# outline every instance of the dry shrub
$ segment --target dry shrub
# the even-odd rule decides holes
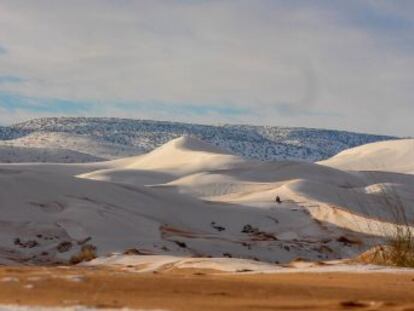
[[[404,267],[409,267],[414,268],[414,241],[412,231],[407,228],[401,228],[393,237],[388,239],[384,245],[377,246],[373,248],[359,256],[358,260],[365,263],[381,265]]]
[[[406,267],[414,267],[414,237],[412,229],[408,226],[397,226],[394,234],[387,240],[386,247],[380,254],[384,262],[395,266]]]
[[[380,228],[372,227],[374,236],[376,232],[381,232],[383,237],[379,245],[375,246],[368,251],[359,256],[359,260],[367,263],[391,266],[406,267],[414,267],[414,232],[412,222],[406,213],[411,207],[407,206],[399,194],[397,189],[392,184],[382,185],[380,200],[381,205],[389,214],[392,225]],[[364,207],[362,203],[359,207],[369,216],[369,209]]]
[[[94,245],[87,244],[82,246],[78,254],[72,256],[70,260],[70,264],[78,264],[82,262],[89,261],[90,261],[96,258],[97,257],[96,253],[97,249]]]
[[[406,207],[396,191],[392,189],[387,194],[384,190],[385,201],[388,203],[387,205],[393,213],[394,225],[391,232],[388,232],[385,242],[385,246],[379,254],[379,258],[384,262],[384,264],[402,267],[414,267],[414,232],[406,213]]]

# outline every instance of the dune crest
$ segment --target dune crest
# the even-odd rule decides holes
[[[414,173],[414,139],[403,139],[399,140],[379,142],[369,144],[346,150],[327,160],[319,162],[319,164],[333,167],[344,170],[369,171],[384,171],[404,173]]]

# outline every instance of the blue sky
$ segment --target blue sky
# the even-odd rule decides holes
[[[31,118],[57,115],[112,116],[208,123],[238,123],[335,128],[366,132],[414,136],[412,117],[414,110],[412,86],[414,82],[414,1],[408,0],[294,0],[290,1],[266,0],[258,1],[202,0],[198,1],[178,0],[71,0],[0,0],[0,124],[7,124]]]
[[[0,84],[15,83],[20,83],[24,81],[25,80],[21,78],[16,76],[10,75],[0,75]]]
[[[90,102],[84,102],[67,100],[48,98],[44,98],[26,97],[21,95],[6,93],[8,92],[0,92],[0,102],[4,110],[12,113],[18,111],[23,110],[34,113],[50,113],[75,114],[88,112],[92,111],[93,107]],[[0,84],[1,82],[1,76],[0,78]]]

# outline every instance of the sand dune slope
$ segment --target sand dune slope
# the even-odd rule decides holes
[[[191,137],[181,137],[145,155],[95,164],[50,165],[17,164],[0,166],[0,199],[3,212],[0,233],[0,256],[3,262],[49,262],[68,259],[79,251],[84,243],[97,247],[98,256],[133,248],[135,253],[206,257],[234,257],[273,262],[288,262],[298,257],[315,260],[352,257],[362,252],[391,232],[397,221],[389,204],[401,204],[409,221],[414,221],[414,213],[412,209],[414,175],[388,172],[349,172],[317,164],[290,161],[266,162],[244,160]],[[399,201],[389,201],[390,194],[398,193]],[[280,204],[275,202],[276,194],[283,200]]]
[[[117,160],[109,162],[111,167],[110,169],[96,171],[82,176],[82,177],[91,179],[122,182],[128,181],[133,184],[145,184],[164,183],[189,174],[198,172],[229,169],[229,168],[243,166],[246,161],[239,157],[225,152],[211,145],[192,137],[184,136],[173,140],[145,155]]]
[[[414,173],[414,139],[403,139],[401,140],[389,141],[373,143],[346,150],[327,160],[319,162],[320,164],[346,170],[369,171],[388,171],[404,173]]]
[[[155,189],[122,185],[83,179],[58,174],[20,170],[16,167],[0,170],[0,193],[2,212],[0,234],[0,257],[3,263],[17,262],[24,263],[47,263],[59,260],[66,260],[78,252],[83,245],[88,244],[97,247],[98,255],[104,255],[114,252],[122,252],[131,248],[137,249],[139,253],[171,254],[183,256],[193,256],[236,257],[256,259],[272,262],[286,262],[298,257],[305,257],[310,259],[325,258],[335,258],[339,254],[346,255],[353,252],[350,248],[342,250],[342,243],[335,240],[343,234],[342,230],[327,229],[316,222],[303,210],[287,208],[276,210],[221,203],[208,203],[187,195],[180,194],[170,189]],[[332,235],[332,240],[326,242],[326,235]],[[328,247],[338,251],[326,251]]]

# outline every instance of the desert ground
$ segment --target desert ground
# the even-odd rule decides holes
[[[124,308],[144,310],[182,310],[186,311],[221,310],[385,310],[414,310],[414,273],[307,273],[267,274],[228,274],[215,271],[190,269],[153,273],[133,273],[117,269],[90,267],[1,267],[0,272],[0,305],[37,305],[50,307],[63,306],[69,307],[79,305],[95,308]]]

